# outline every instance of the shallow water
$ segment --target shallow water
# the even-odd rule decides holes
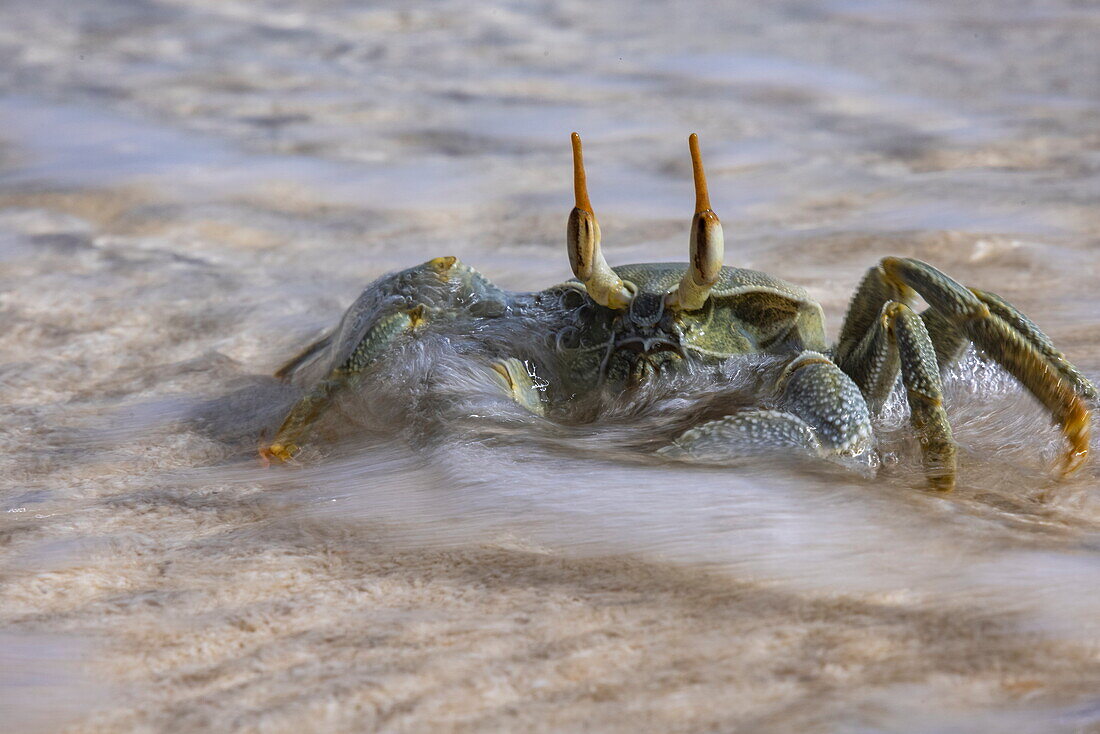
[[[1008,376],[972,353],[946,376],[948,409],[960,447],[960,488],[948,497],[925,491],[903,401],[896,395],[878,420],[877,471],[771,458],[712,468],[660,462],[637,446],[685,418],[704,396],[691,384],[609,408],[599,421],[566,427],[525,415],[486,386],[484,371],[435,340],[401,350],[295,466],[261,467],[254,452],[296,395],[269,374],[334,323],[364,285],[386,272],[452,253],[510,290],[539,289],[568,277],[562,232],[570,203],[568,132],[584,135],[590,185],[612,263],[684,258],[692,195],[685,135],[699,132],[731,264],[769,271],[804,286],[823,303],[833,335],[863,271],[885,254],[915,256],[1020,305],[1090,377],[1100,376],[1100,299],[1096,296],[1100,154],[1094,125],[1100,102],[1099,13],[1073,3],[860,3],[649,6],[448,2],[363,8],[351,3],[101,2],[82,8],[51,0],[4,9],[0,34],[0,414],[4,580],[0,593],[0,713],[23,731],[362,730],[367,729],[873,731],[1091,730],[1100,728],[1100,463],[1060,482],[1052,471],[1063,445],[1041,410]]]

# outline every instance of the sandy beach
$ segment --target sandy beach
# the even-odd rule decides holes
[[[539,290],[571,277],[563,239],[571,201],[569,132],[580,131],[609,262],[685,261],[693,198],[687,134],[702,138],[713,202],[725,225],[727,264],[767,271],[805,287],[824,307],[832,337],[865,270],[886,255],[914,256],[1019,305],[1092,380],[1100,376],[1100,44],[1100,10],[1081,2],[924,2],[536,3],[160,0],[39,1],[0,8],[0,538],[0,730],[15,732],[952,732],[1100,732],[1100,459],[1065,480],[1054,469],[1064,444],[1038,403],[974,350],[945,376],[946,405],[960,448],[959,488],[948,496],[927,491],[900,388],[877,419],[875,465],[860,469],[768,461],[712,468],[657,460],[632,447],[689,408],[672,398],[566,430],[525,415],[481,386],[470,363],[438,345],[397,350],[386,374],[319,430],[319,440],[293,465],[263,466],[255,453],[302,389],[271,377],[283,362],[325,332],[372,279],[441,255],[455,255],[510,291]]]

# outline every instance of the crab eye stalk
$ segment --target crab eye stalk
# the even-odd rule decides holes
[[[590,297],[602,306],[614,309],[622,309],[629,305],[633,297],[632,292],[614,272],[606,262],[600,250],[600,229],[589,200],[584,169],[580,136],[575,132],[571,135],[573,156],[575,205],[569,217],[567,229],[567,249],[573,273],[584,285]]]
[[[668,294],[665,301],[669,307],[687,311],[696,310],[703,307],[720,275],[724,256],[724,238],[720,220],[711,207],[704,169],[702,164],[697,135],[693,133],[689,138],[689,145],[692,161],[696,200],[695,213],[692,221],[689,241],[690,257],[688,268],[676,290]]]

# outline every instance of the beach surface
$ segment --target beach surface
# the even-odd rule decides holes
[[[693,198],[686,135],[700,134],[714,207],[724,222],[727,264],[766,271],[803,286],[824,305],[832,337],[864,272],[885,255],[917,257],[1021,307],[1090,378],[1100,377],[1100,9],[1080,2],[681,2],[306,2],[286,0],[37,0],[0,9],[0,711],[6,732],[591,731],[624,732],[1100,732],[1100,454],[1069,479],[1056,476],[1064,442],[1040,407],[1007,375],[972,351],[945,378],[946,405],[960,446],[959,488],[948,496],[927,491],[900,389],[878,419],[875,465],[856,469],[770,461],[715,468],[660,462],[623,448],[685,407],[669,399],[646,414],[558,433],[481,388],[475,368],[440,351],[405,349],[357,406],[330,420],[323,439],[293,465],[263,466],[256,453],[301,389],[270,376],[282,363],[325,332],[372,279],[438,256],[455,255],[510,291],[538,290],[571,277],[563,241],[571,197],[569,132],[583,134],[591,193],[610,263],[685,260]]]

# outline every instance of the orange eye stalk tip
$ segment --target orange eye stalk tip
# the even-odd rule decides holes
[[[577,132],[572,132],[571,138],[573,157],[575,206],[589,213],[593,213],[588,194],[585,171],[584,169],[582,148],[580,136]]]
[[[702,163],[697,134],[693,133],[689,136],[689,148],[692,161],[693,173],[696,196],[696,202],[695,213],[697,214],[711,209],[705,173]]]

